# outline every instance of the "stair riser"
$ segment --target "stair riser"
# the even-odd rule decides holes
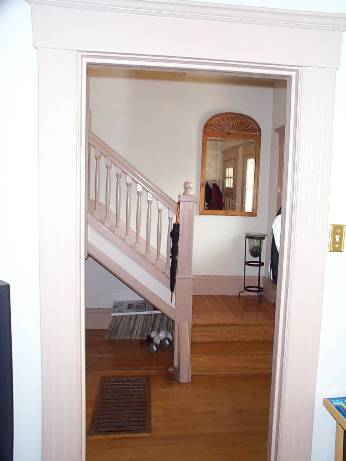
[[[192,376],[211,376],[234,375],[266,375],[271,374],[272,370],[271,367],[270,369],[264,370],[253,370],[255,369],[249,370],[238,369],[236,370],[232,369],[232,370],[227,369],[215,370],[211,370],[197,369],[196,371],[192,370]]]
[[[203,325],[193,326],[192,333],[192,343],[199,342],[230,341],[269,341],[273,339],[274,333],[274,326],[270,325],[258,325],[213,325],[205,326]]]
[[[259,355],[243,356],[231,356],[209,355],[199,355],[192,355],[192,375],[208,375],[231,374],[245,374],[270,373],[272,369],[272,355],[263,356]]]

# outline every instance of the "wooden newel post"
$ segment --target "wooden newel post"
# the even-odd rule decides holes
[[[192,292],[193,288],[192,265],[193,237],[193,233],[196,197],[190,193],[192,188],[190,182],[184,182],[184,193],[179,196],[180,210],[180,230],[178,260],[178,270],[176,282],[175,299],[175,358],[174,356],[175,364],[179,371],[179,381],[183,383],[187,383],[191,381],[191,337],[192,315]]]

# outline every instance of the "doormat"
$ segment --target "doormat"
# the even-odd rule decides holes
[[[150,334],[152,330],[160,331],[164,329],[172,332],[174,324],[172,320],[163,314],[159,313],[160,314],[148,314],[144,315],[140,314],[127,316],[128,315],[112,317],[106,336],[107,339],[145,339],[148,334]]]
[[[103,434],[125,434],[148,433],[151,431],[150,398],[150,381],[149,377],[102,377],[100,383],[98,396],[96,401],[93,419],[89,433],[90,435]]]

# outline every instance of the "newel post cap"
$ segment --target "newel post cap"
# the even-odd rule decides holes
[[[189,181],[185,181],[184,184],[184,190],[183,194],[180,194],[179,197],[179,202],[196,202],[196,198],[192,193],[192,183]]]
[[[184,190],[183,195],[191,195],[192,191],[192,183],[189,181],[185,181],[184,184]]]

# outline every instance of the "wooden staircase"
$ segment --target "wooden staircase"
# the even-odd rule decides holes
[[[272,359],[274,328],[274,306],[263,299],[251,296],[241,298],[228,296],[194,296],[193,305],[192,348],[192,375],[248,374],[263,373],[271,373]]]
[[[87,182],[86,194],[87,216],[85,257],[89,255],[158,309],[174,321],[174,365],[177,370],[180,382],[189,382],[191,378],[191,329],[192,307],[192,255],[193,229],[195,210],[195,198],[191,193],[191,183],[185,180],[183,194],[179,195],[177,202],[173,200],[105,142],[92,132],[89,125],[86,168]],[[172,244],[170,234],[175,222],[179,224],[178,261],[178,272],[176,277],[174,295],[171,294],[170,284],[171,248]]]
[[[192,365],[192,375],[236,374],[245,373],[271,373],[271,368],[274,326],[274,306],[254,296],[240,298],[227,296],[193,296],[192,258],[193,229],[195,210],[195,198],[191,193],[191,182],[185,181],[184,193],[178,197],[178,202],[174,201],[113,149],[89,130],[88,139],[86,204],[88,208],[87,218],[86,255],[90,255],[111,272],[173,320],[175,325],[174,364],[178,372],[180,382],[190,382]],[[171,297],[169,280],[171,243],[170,234],[175,219],[179,224],[178,271],[174,296]]]

